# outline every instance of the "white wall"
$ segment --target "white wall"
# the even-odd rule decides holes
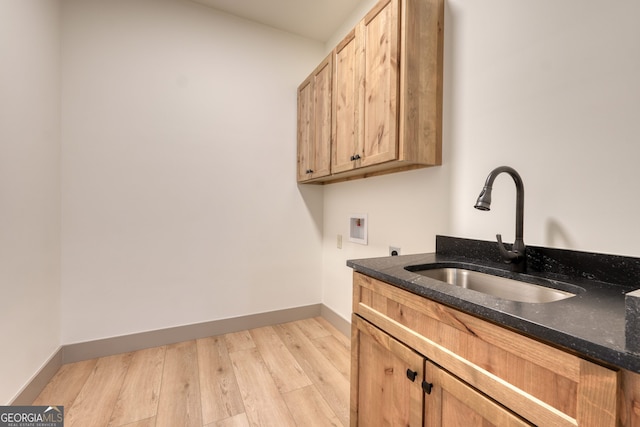
[[[345,259],[386,255],[388,244],[400,245],[405,253],[434,251],[435,233],[494,241],[496,233],[502,233],[506,242],[514,241],[515,189],[509,176],[500,176],[494,186],[492,212],[479,212],[472,207],[490,170],[505,163],[519,170],[525,182],[525,243],[563,248],[640,256],[640,199],[637,194],[640,172],[637,163],[640,156],[640,29],[636,19],[640,14],[640,4],[634,0],[602,0],[534,1],[488,0],[480,2],[445,0],[444,127],[443,167],[326,186],[323,276],[324,302],[346,318],[350,317],[350,270],[344,266]],[[347,244],[343,250],[336,249],[336,233],[347,233],[346,215],[352,211],[370,214],[370,247]]]
[[[60,339],[60,186],[59,171],[60,87],[58,1],[12,0],[0,2],[0,119],[0,345],[0,404],[8,404],[35,373],[58,348]]]
[[[352,270],[345,265],[348,259],[389,256],[389,246],[400,247],[402,254],[433,252],[435,248],[435,234],[447,234],[449,227],[449,166],[443,166],[340,183],[325,185],[324,210],[323,278],[323,303],[346,319],[350,319],[351,307],[351,282]],[[349,215],[367,213],[368,227],[368,245],[363,245],[349,241]],[[342,249],[338,248],[336,235],[342,235]]]
[[[459,236],[493,240],[500,231],[508,242],[514,239],[515,197],[514,185],[507,175],[496,180],[491,212],[484,213],[471,208],[490,169],[503,164],[511,165],[521,173],[525,186],[524,243],[582,250],[640,256],[640,200],[638,196],[640,147],[640,29],[636,19],[640,14],[640,3],[634,0],[606,0],[528,1],[491,0],[480,2],[447,0],[446,45],[447,65],[445,82],[447,90],[449,139],[445,141],[455,151],[449,160],[453,168],[452,233]]]
[[[296,87],[322,58],[324,45],[227,15],[195,3],[178,0],[113,0],[96,2],[65,0],[63,7],[63,95],[62,200],[63,206],[62,277],[63,289],[62,340],[64,344],[305,305],[321,302],[322,188],[298,188],[295,182]]]

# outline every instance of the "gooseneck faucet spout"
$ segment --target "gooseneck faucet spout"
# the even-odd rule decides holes
[[[516,232],[515,241],[510,252],[504,246],[500,233],[496,235],[499,249],[504,261],[512,265],[514,271],[520,272],[524,272],[526,268],[526,247],[523,240],[524,193],[524,186],[521,178],[517,171],[507,165],[493,169],[487,178],[484,187],[479,196],[474,207],[480,210],[486,211],[490,210],[492,185],[495,179],[498,175],[504,172],[509,174],[513,179],[515,183],[517,192],[516,199]]]

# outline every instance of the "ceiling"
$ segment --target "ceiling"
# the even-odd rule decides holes
[[[347,18],[363,0],[192,0],[231,14],[318,41],[325,42],[335,33]]]

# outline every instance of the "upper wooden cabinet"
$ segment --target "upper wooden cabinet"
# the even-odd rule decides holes
[[[381,0],[333,51],[331,166],[330,175],[308,179],[307,182],[330,182],[442,164],[442,65],[444,9],[442,0]]]
[[[338,45],[334,52],[334,73],[333,86],[335,95],[333,101],[334,119],[332,123],[333,127],[332,162],[331,167],[333,173],[350,170],[354,167],[353,158],[358,149],[357,145],[356,132],[358,120],[356,115],[359,110],[356,107],[357,103],[357,89],[359,82],[356,65],[357,49],[355,35],[355,29]]]
[[[372,9],[349,36],[336,49],[336,71],[334,75],[334,86],[339,96],[336,103],[336,111],[345,115],[337,114],[334,123],[333,159],[332,174],[384,163],[398,159],[398,131],[399,53],[400,34],[398,30],[399,0],[388,0],[379,3]],[[340,100],[352,98],[351,105],[341,105]],[[343,122],[340,121],[341,116],[347,116]]]
[[[298,132],[297,165],[297,178],[299,182],[325,177],[330,174],[330,159],[332,111],[331,105],[332,99],[332,73],[333,55],[329,55],[298,88]]]

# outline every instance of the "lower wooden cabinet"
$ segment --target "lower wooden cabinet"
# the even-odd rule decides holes
[[[501,426],[632,427],[640,423],[640,375],[606,367],[505,328],[356,272],[354,276],[352,339],[351,426],[445,426],[450,427]]]
[[[533,426],[458,379],[421,355],[364,320],[354,315],[352,320],[354,349],[352,386],[351,419],[351,426],[442,426],[446,427]]]
[[[424,426],[439,426],[448,427],[452,426],[479,427],[499,426],[520,427],[534,425],[522,419],[489,398],[434,364],[427,362],[425,375],[431,387],[431,392],[425,399]]]
[[[353,336],[352,345],[353,358],[352,367],[351,426],[422,426],[423,391],[420,386],[424,378],[424,357],[399,342],[355,315],[352,319]]]

